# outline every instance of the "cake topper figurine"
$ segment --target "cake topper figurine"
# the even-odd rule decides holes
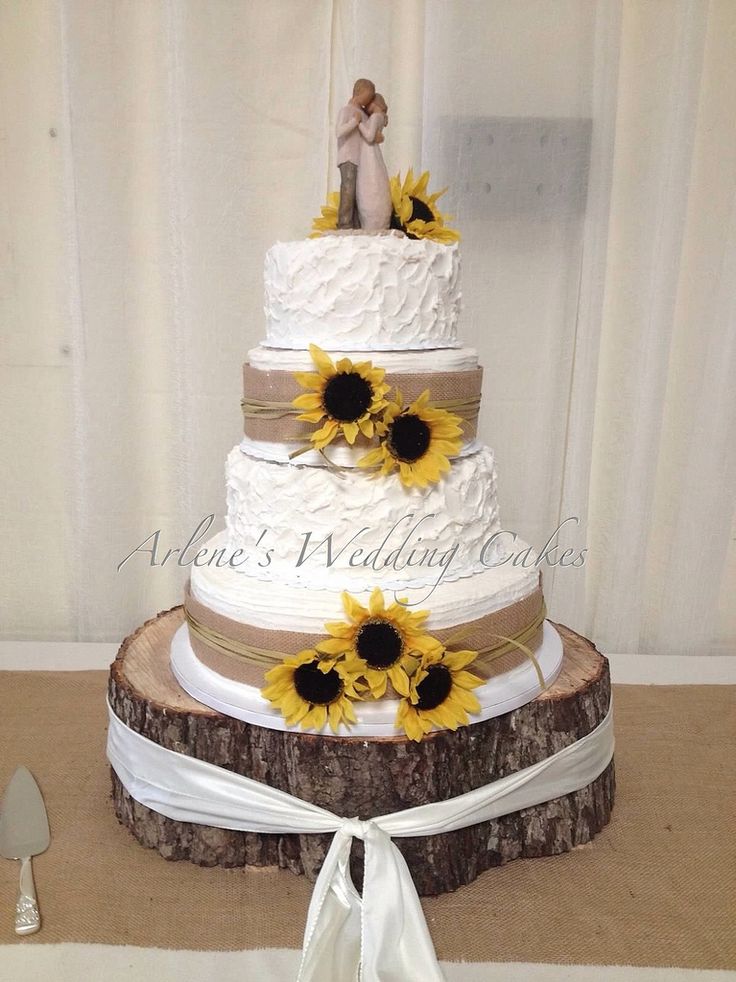
[[[383,131],[388,122],[387,105],[383,96],[376,92],[374,83],[361,77],[354,84],[352,97],[339,113],[336,126],[337,144],[337,162],[341,177],[337,223],[337,229],[362,229],[370,231],[382,231],[391,227],[392,203],[389,178],[380,146],[383,141]]]
[[[412,240],[427,239],[446,245],[452,245],[459,240],[459,233],[446,224],[450,216],[443,214],[437,204],[446,189],[429,192],[430,173],[424,170],[417,177],[411,167],[402,179],[400,172],[389,178],[381,149],[388,120],[388,106],[370,79],[360,78],[354,84],[352,97],[339,112],[336,125],[337,149],[337,163],[341,176],[340,191],[330,191],[318,217],[313,219],[310,237],[355,231],[380,233],[391,230],[394,236],[404,235]]]

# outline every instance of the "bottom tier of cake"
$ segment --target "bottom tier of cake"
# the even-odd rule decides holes
[[[455,730],[434,730],[419,743],[398,736],[352,739],[328,734],[302,733],[254,725],[222,714],[197,702],[180,687],[169,664],[172,640],[183,624],[182,608],[175,608],[146,623],[124,642],[111,668],[109,690],[111,709],[130,728],[162,746],[191,755],[275,787],[341,815],[368,818],[459,795],[538,762],[591,732],[605,717],[610,703],[610,679],[607,660],[585,639],[566,628],[555,625],[563,646],[563,662],[554,682],[538,697],[512,710]],[[397,840],[420,896],[447,892],[472,881],[484,870],[516,858],[557,854],[587,842],[608,823],[614,799],[613,760],[599,778],[580,790],[498,819],[446,833]],[[280,866],[315,880],[333,835],[265,834],[227,830],[171,820],[141,805],[128,794],[113,771],[113,800],[118,819],[147,847],[154,848],[167,859],[187,859],[202,866]],[[362,880],[362,843],[356,841],[351,858],[351,876],[359,888]]]
[[[186,626],[182,625],[173,636],[171,648],[171,667],[176,680],[186,692],[201,703],[224,714],[257,726],[303,732],[299,724],[289,726],[280,710],[261,695],[260,687],[236,681],[211,669],[194,653]],[[535,651],[536,667],[528,660],[513,654],[499,660],[494,667],[497,671],[472,693],[479,701],[482,710],[471,717],[473,724],[512,711],[535,697],[541,688],[536,668],[541,672],[546,686],[552,684],[561,669],[563,658],[563,645],[559,634],[549,621],[544,621],[541,643]],[[398,705],[396,697],[354,703],[357,722],[349,725],[341,723],[337,729],[337,735],[346,739],[397,737],[396,721]],[[321,733],[333,735],[327,724]]]

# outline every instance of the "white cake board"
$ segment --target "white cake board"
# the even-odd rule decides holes
[[[184,623],[173,636],[171,647],[171,668],[181,687],[197,701],[228,716],[262,727],[299,732],[317,732],[288,725],[278,709],[262,696],[258,688],[224,678],[200,662],[190,646],[187,627]],[[526,661],[507,672],[492,678],[473,691],[481,705],[481,712],[471,717],[471,723],[483,721],[514,710],[535,698],[540,692],[539,680],[533,665]],[[322,734],[356,738],[398,736],[400,732],[394,725],[398,704],[398,700],[382,699],[353,704],[358,722],[348,727],[341,723],[335,735],[327,725]],[[547,686],[555,680],[561,668],[563,657],[563,645],[559,634],[549,621],[544,621],[542,642],[535,654]]]
[[[252,457],[291,465],[326,467],[330,463],[340,467],[357,468],[358,462],[366,453],[366,446],[349,446],[343,443],[332,444],[327,447],[324,455],[318,450],[307,450],[292,459],[291,455],[295,449],[294,444],[254,440],[244,435],[240,443],[240,451]],[[475,439],[463,444],[456,457],[470,456],[480,450],[481,444]]]

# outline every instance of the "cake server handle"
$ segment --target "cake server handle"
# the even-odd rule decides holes
[[[33,875],[31,857],[26,857],[21,860],[18,900],[16,904],[15,927],[15,933],[19,935],[27,935],[35,933],[39,930],[41,925]]]

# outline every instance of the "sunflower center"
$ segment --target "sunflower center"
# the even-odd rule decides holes
[[[367,411],[371,404],[373,395],[370,383],[357,372],[342,372],[335,375],[327,381],[324,389],[323,398],[324,407],[332,418],[342,422],[352,422],[357,420]]]
[[[399,660],[403,651],[403,639],[397,628],[391,623],[382,619],[373,619],[365,622],[358,631],[355,644],[357,654],[367,662],[370,668],[377,670],[384,670],[389,668]]]
[[[300,665],[294,670],[294,687],[299,696],[307,702],[318,705],[326,705],[330,704],[340,697],[344,689],[344,683],[338,672],[333,669],[325,673],[318,666],[318,660]]]
[[[409,221],[420,220],[430,222],[435,220],[435,216],[427,203],[416,197],[410,196],[412,203],[412,212]]]
[[[414,220],[420,220],[428,223],[436,220],[436,217],[431,208],[426,202],[417,197],[410,195],[409,197],[412,204],[412,211],[406,223],[407,225]],[[418,236],[408,232],[394,211],[391,218],[391,228],[399,229],[404,231],[408,238],[417,240]]]
[[[431,710],[443,703],[449,695],[452,688],[452,676],[450,670],[442,664],[430,665],[427,670],[428,674],[416,687],[419,698],[416,708],[422,710]]]
[[[417,415],[405,413],[396,417],[390,427],[388,438],[388,446],[393,456],[400,460],[411,463],[421,458],[429,448],[431,440],[431,431],[429,425]]]

